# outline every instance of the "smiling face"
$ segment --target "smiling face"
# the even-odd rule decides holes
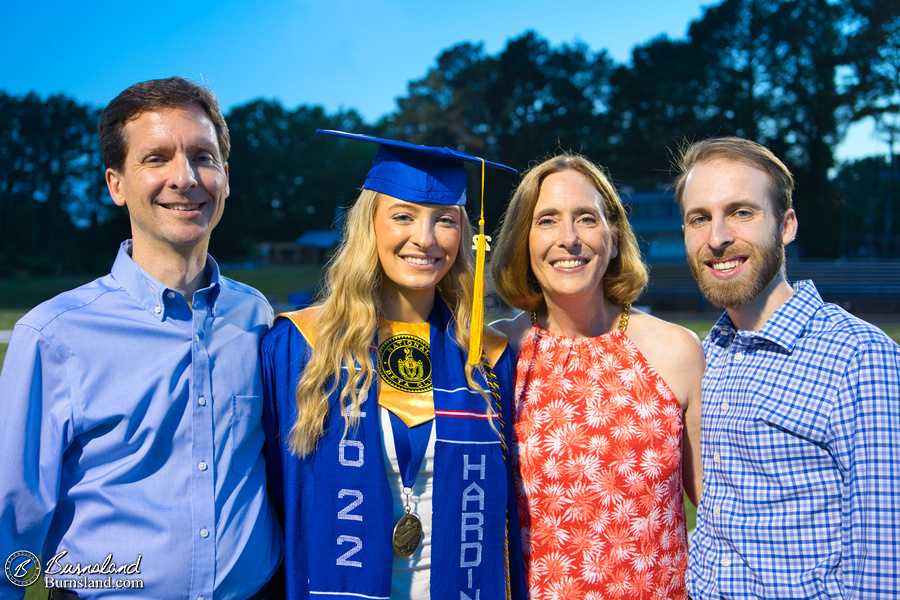
[[[115,203],[128,208],[134,241],[133,256],[140,265],[139,257],[155,260],[175,252],[181,255],[201,254],[205,256],[211,231],[221,218],[229,191],[227,165],[222,162],[214,125],[201,108],[192,105],[159,108],[145,111],[124,126],[127,152],[122,171],[107,169],[106,176],[108,187]]]
[[[581,174],[572,170],[564,170],[547,175],[541,184],[529,234],[530,265],[547,301],[571,299],[578,296],[586,301],[603,302],[602,281],[609,263],[618,253],[617,240],[610,230],[603,212],[603,199],[597,189]]]
[[[703,294],[712,303],[723,308],[738,310],[767,299],[768,290],[774,290],[783,280],[784,246],[792,241],[797,227],[795,212],[789,209],[781,219],[777,216],[771,196],[771,183],[766,173],[746,163],[728,159],[715,159],[695,165],[686,178],[683,197],[685,246],[691,270]]]
[[[374,221],[377,251],[383,274],[383,298],[386,304],[396,302],[398,297],[413,301],[417,298],[433,298],[435,287],[447,273],[457,258],[461,237],[461,208],[457,206],[412,203],[385,195],[380,195]]]

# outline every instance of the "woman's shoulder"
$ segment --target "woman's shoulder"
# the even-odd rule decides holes
[[[504,333],[490,325],[485,325],[483,329],[483,348],[491,365],[496,365],[500,357],[509,344],[508,338]]]
[[[651,364],[662,374],[663,368],[668,367],[666,371],[681,370],[691,372],[702,371],[705,366],[705,356],[698,336],[690,330],[680,325],[659,318],[639,310],[634,310],[630,316],[626,334]]]
[[[514,354],[518,354],[521,347],[527,334],[530,330],[532,325],[529,312],[520,312],[519,314],[512,317],[498,320],[491,323],[490,327],[505,335],[508,340],[509,345]]]
[[[705,356],[698,336],[690,330],[677,324],[669,322],[636,309],[630,316],[626,334],[645,358],[675,393],[680,398],[684,397],[684,393],[694,387],[702,377],[705,366]]]
[[[634,308],[630,314],[626,333],[633,339],[638,338],[656,343],[678,347],[684,346],[688,351],[699,350],[702,354],[702,347],[698,336],[690,330],[680,325],[662,319]]]
[[[299,310],[276,314],[273,326],[265,335],[263,339],[263,347],[288,344],[293,337],[299,333],[308,345],[313,346],[316,335],[316,323],[321,310],[321,306],[313,306]]]

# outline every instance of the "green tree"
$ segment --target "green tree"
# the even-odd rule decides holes
[[[446,50],[438,57],[436,66],[428,71],[424,78],[411,81],[408,85],[408,95],[397,99],[399,110],[385,120],[386,134],[411,143],[453,147],[471,147],[472,152],[485,150],[485,141],[473,132],[478,129],[477,123],[483,123],[488,115],[482,114],[472,122],[473,111],[466,105],[465,98],[477,98],[484,83],[472,75],[486,60],[481,44],[462,43]]]
[[[593,154],[595,159],[607,149],[601,121],[595,117],[608,101],[610,61],[605,53],[591,53],[585,44],[565,45],[554,49],[532,31],[508,42],[506,48],[496,57],[486,57],[480,45],[462,44],[445,51],[425,77],[410,84],[408,97],[397,100],[400,110],[384,123],[387,134],[416,143],[450,147],[524,170],[533,162],[561,148]],[[485,216],[489,229],[498,222],[514,179],[501,175],[487,178]]]
[[[900,207],[891,201],[891,195],[900,179],[885,157],[869,157],[841,165],[832,180],[841,197],[840,242],[841,256],[849,258],[867,258],[895,256],[900,252],[900,237],[884,231],[884,223],[889,220],[900,221]]]
[[[0,93],[0,266],[0,271],[7,274],[21,268],[35,273],[49,273],[84,269],[93,259],[83,251],[72,215],[88,216],[83,225],[96,227],[110,215],[109,205],[98,191],[99,146],[96,131],[99,112],[63,96],[52,96],[44,100],[33,94],[20,97]]]
[[[871,116],[882,122],[888,131],[892,130],[896,133],[900,108],[900,16],[895,0],[845,0],[849,11],[847,28],[850,32],[848,39],[847,62],[851,73],[849,91],[854,102],[855,116],[861,118]]]
[[[876,129],[887,143],[888,155],[889,186],[886,192],[886,203],[882,234],[888,238],[895,235],[896,220],[893,214],[898,190],[896,184],[898,169],[895,146],[900,140],[900,14],[897,10],[896,2],[889,0],[849,0],[850,13],[848,63],[852,74],[848,92],[852,98],[855,118],[860,119],[871,117],[875,121]]]
[[[700,138],[715,130],[707,125],[709,118],[702,118],[696,106],[704,84],[703,71],[704,60],[698,55],[695,47],[685,42],[672,41],[663,36],[633,49],[631,66],[619,66],[612,77],[613,93],[606,116],[611,133],[609,137],[610,155],[608,164],[616,178],[637,187],[646,188],[668,180],[667,169],[671,149],[675,140]]]
[[[704,122],[707,135],[737,135],[757,141],[768,147],[786,162],[793,172],[798,185],[795,197],[802,224],[799,242],[810,256],[837,256],[839,198],[828,180],[829,171],[834,165],[833,149],[849,119],[849,113],[844,110],[846,101],[837,88],[836,77],[845,55],[842,28],[846,22],[843,6],[823,0],[726,0],[706,9],[702,18],[690,25],[688,43],[701,75],[694,109]]]
[[[253,255],[258,241],[283,241],[296,239],[303,231],[330,227],[334,220],[336,208],[346,204],[356,196],[356,189],[345,185],[348,180],[361,185],[365,174],[348,179],[349,175],[359,174],[361,162],[367,165],[375,148],[365,144],[352,144],[345,151],[329,144],[328,136],[316,135],[316,129],[340,129],[358,132],[367,130],[358,114],[352,111],[332,116],[326,115],[322,108],[301,106],[291,112],[275,101],[258,100],[233,109],[227,117],[232,141],[232,151],[229,161],[230,193],[225,213],[211,241],[211,252],[225,260]]]

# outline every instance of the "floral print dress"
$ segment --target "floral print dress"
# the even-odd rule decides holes
[[[535,324],[528,335],[518,356],[514,405],[516,451],[513,456],[521,533],[530,597],[539,600],[591,600],[625,598],[686,598],[684,578],[687,561],[687,544],[682,489],[681,460],[682,410],[673,393],[621,329],[596,338],[570,338],[552,333]]]

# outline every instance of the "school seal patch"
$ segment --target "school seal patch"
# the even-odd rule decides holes
[[[409,393],[424,393],[432,390],[432,368],[430,360],[429,343],[419,337],[407,334],[397,334],[387,339],[379,345],[378,350],[379,361],[378,370],[383,381],[398,390]]]

